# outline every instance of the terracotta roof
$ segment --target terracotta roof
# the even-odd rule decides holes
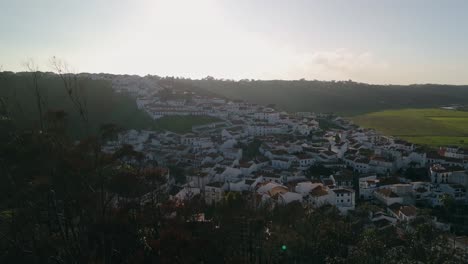
[[[417,212],[417,208],[411,205],[407,206],[404,206],[400,207],[399,211],[406,216],[416,216]]]
[[[269,189],[268,193],[270,196],[274,196],[278,194],[279,193],[284,193],[288,192],[288,189],[286,187],[282,186],[275,186],[277,187],[273,187],[270,191]]]
[[[322,181],[324,185],[328,186],[332,186],[333,185],[333,181],[330,179],[323,179]]]
[[[351,193],[354,191],[347,189],[333,189],[332,191],[336,193]]]
[[[328,194],[328,190],[324,187],[321,185],[318,186],[309,192],[311,196],[320,197],[318,196],[323,196]]]

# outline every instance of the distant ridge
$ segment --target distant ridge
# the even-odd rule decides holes
[[[391,109],[422,108],[440,107],[457,104],[462,105],[468,105],[468,85],[421,84],[401,85],[384,85],[360,83],[351,81],[285,80],[242,80],[238,81],[219,79],[209,77],[202,79],[193,79],[178,77],[162,77],[155,75],[148,75],[144,77],[137,75],[130,75],[99,73],[80,73],[79,76],[92,79],[111,78],[117,76],[135,79],[151,79],[161,86],[176,89],[191,91],[207,95],[246,100],[255,103],[267,105],[273,104],[281,110],[292,111],[333,112],[341,115],[348,116]],[[10,72],[2,72],[0,76],[12,76],[18,80],[28,76],[27,72],[16,73]],[[48,76],[55,76],[51,73],[43,73]]]
[[[281,109],[291,111],[333,112],[343,115],[353,115],[390,109],[419,108],[437,107],[455,104],[468,104],[468,85],[415,84],[411,85],[377,85],[345,81],[308,81],[304,80],[292,81],[273,80],[269,81],[251,80],[234,81],[218,80],[197,80],[179,79],[175,81],[175,86],[181,85],[190,86],[234,99],[242,99],[261,104],[274,104]]]

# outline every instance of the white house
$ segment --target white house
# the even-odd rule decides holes
[[[286,192],[284,193],[280,193],[279,192],[277,202],[278,200],[278,204],[285,205],[296,201],[298,202],[302,202],[302,197],[300,194],[293,192]]]
[[[282,158],[274,158],[276,159],[272,159],[272,167],[280,169],[289,169],[289,168],[291,165],[292,161],[290,159]]]
[[[297,158],[299,165],[300,168],[305,169],[309,167],[315,163],[315,160],[312,155],[308,154],[300,154],[296,156],[298,157]]]
[[[440,155],[445,157],[459,159],[463,159],[466,157],[468,157],[468,153],[464,150],[463,149],[456,146],[448,146],[446,147],[440,147],[439,152]]]
[[[393,225],[397,223],[398,219],[392,216],[381,211],[373,213],[370,213],[369,218],[374,226],[375,226],[380,229],[383,229]]]
[[[226,159],[241,160],[242,158],[242,149],[240,148],[226,148],[221,150],[223,155]]]
[[[380,181],[377,177],[376,175],[372,175],[365,177],[359,178],[359,190],[360,198],[366,200],[370,200],[374,198],[374,191],[378,189],[378,185]]]
[[[317,208],[327,204],[334,204],[333,196],[330,192],[329,188],[320,183],[312,183],[299,183],[296,187],[296,192],[303,194],[303,199],[310,207]]]
[[[342,158],[347,150],[348,148],[348,143],[346,142],[341,142],[339,143],[332,143],[331,150],[332,151],[336,153],[338,158]]]
[[[379,174],[386,174],[394,172],[396,168],[393,161],[390,160],[384,157],[380,157],[376,156],[370,160],[369,164],[372,171]]]
[[[412,195],[416,201],[427,200],[431,193],[431,184],[427,182],[412,182],[412,190],[413,194]]]
[[[394,139],[393,146],[395,146],[397,148],[404,149],[408,151],[413,151],[414,149],[414,145],[411,143],[407,142],[403,140],[397,140],[399,139],[395,140]]]
[[[466,189],[463,185],[459,184],[438,184],[435,190],[439,190],[445,194],[447,194],[457,201],[466,201],[467,197],[467,194]]]
[[[374,195],[378,200],[384,204],[384,205],[389,206],[396,203],[402,204],[403,202],[403,198],[399,196],[389,188],[382,188],[375,191],[374,190]]]
[[[342,171],[340,172],[330,176],[330,178],[334,183],[334,184],[336,187],[351,188],[353,187],[353,175],[350,173],[346,171]]]
[[[354,210],[355,208],[355,191],[351,189],[343,188],[335,188],[330,191],[334,194],[334,203],[333,203],[340,211],[340,212],[345,214],[350,210]]]
[[[199,195],[201,192],[200,188],[186,186],[182,189],[175,195],[172,198],[176,200],[183,201],[191,200],[191,199],[197,195]]]
[[[417,209],[415,206],[411,205],[401,205],[395,204],[394,206],[390,206],[388,209],[389,213],[390,213],[400,221],[403,222],[409,221],[413,219],[417,216]]]
[[[257,170],[257,164],[253,162],[240,162],[239,165],[239,167],[243,175],[246,176],[250,175],[252,173]]]
[[[358,158],[354,160],[353,166],[352,166],[355,171],[361,173],[368,173],[370,169],[369,162],[371,161],[367,158]]]
[[[224,191],[223,186],[226,184],[222,182],[213,182],[205,185],[204,190],[204,194],[205,202],[208,204],[215,204],[221,201],[223,197]]]
[[[430,167],[430,171],[431,181],[434,183],[456,183],[461,184],[465,186],[468,186],[468,174],[462,169],[458,167],[452,167],[454,168],[447,167],[447,168],[439,164],[435,164]]]
[[[270,108],[266,108],[262,111],[258,111],[254,113],[254,118],[257,119],[262,120],[266,120],[271,123],[274,123],[278,121],[280,117],[280,115],[279,113],[274,111],[275,110]]]

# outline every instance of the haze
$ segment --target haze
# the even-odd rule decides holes
[[[51,70],[47,62],[52,55],[66,60],[79,72],[102,72],[146,75],[151,74],[201,78],[209,75],[219,78],[240,79],[244,78],[263,79],[307,79],[334,80],[351,79],[355,81],[388,84],[431,83],[468,84],[468,2],[460,0],[434,1],[415,0],[381,1],[362,0],[354,1],[249,1],[245,0],[227,1],[202,0],[192,1],[142,1],[104,0],[58,1],[54,0],[30,1],[20,0],[14,1],[0,0],[0,63],[4,70],[23,71],[22,62],[33,57],[43,70]]]

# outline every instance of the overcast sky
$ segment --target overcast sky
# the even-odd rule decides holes
[[[24,71],[23,63],[32,57],[43,71],[51,70],[48,62],[52,55],[64,59],[78,72],[101,72],[137,74],[141,75],[152,74],[200,78],[209,75],[219,78],[289,79],[352,80],[363,82],[393,84],[427,83],[468,84],[468,1],[460,0],[299,0],[189,0],[185,1],[173,0],[162,1],[150,0],[0,0],[0,64],[4,70]]]

